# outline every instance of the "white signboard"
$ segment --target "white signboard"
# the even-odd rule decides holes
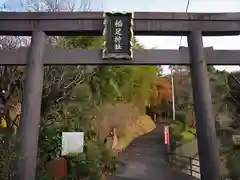
[[[84,133],[82,132],[62,132],[62,148],[61,155],[64,156],[71,154],[79,153],[83,152],[84,142]]]

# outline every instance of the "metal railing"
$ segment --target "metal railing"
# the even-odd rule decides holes
[[[193,157],[189,157],[181,155],[174,153],[169,153],[169,162],[172,167],[182,171],[183,172],[200,179],[200,166],[199,161],[198,159]]]
[[[176,169],[181,171],[182,172],[190,175],[196,178],[201,179],[200,166],[199,159],[192,157],[185,156],[177,154],[172,152],[173,153],[168,153],[168,159],[171,167],[176,168]],[[221,180],[239,180],[240,178],[232,178],[228,176],[221,176]]]

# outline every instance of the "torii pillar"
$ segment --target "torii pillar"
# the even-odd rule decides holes
[[[215,122],[212,105],[211,97],[211,93],[208,74],[207,67],[204,55],[203,43],[202,38],[202,31],[192,31],[188,36],[188,43],[190,59],[190,64],[192,81],[193,95],[195,112],[196,122],[196,127],[198,143],[198,149],[199,155],[201,176],[201,180],[221,180],[220,171],[219,148],[216,133],[215,126]]]

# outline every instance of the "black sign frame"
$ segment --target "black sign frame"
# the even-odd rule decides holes
[[[108,12],[104,13],[104,28],[103,33],[104,41],[102,55],[102,59],[121,59],[132,60],[133,58],[133,47],[132,49],[134,39],[133,24],[133,13],[123,12]]]

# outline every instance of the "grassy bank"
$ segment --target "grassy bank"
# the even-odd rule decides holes
[[[155,128],[156,126],[155,124],[149,116],[141,114],[138,109],[134,104],[126,103],[117,103],[113,105],[112,104],[108,104],[97,108],[95,109],[91,112],[96,118],[94,120],[94,124],[98,130],[100,138],[103,139],[107,136],[110,131],[111,131],[115,126],[118,139],[118,146],[121,150],[127,147],[131,141],[140,136],[149,132]]]

